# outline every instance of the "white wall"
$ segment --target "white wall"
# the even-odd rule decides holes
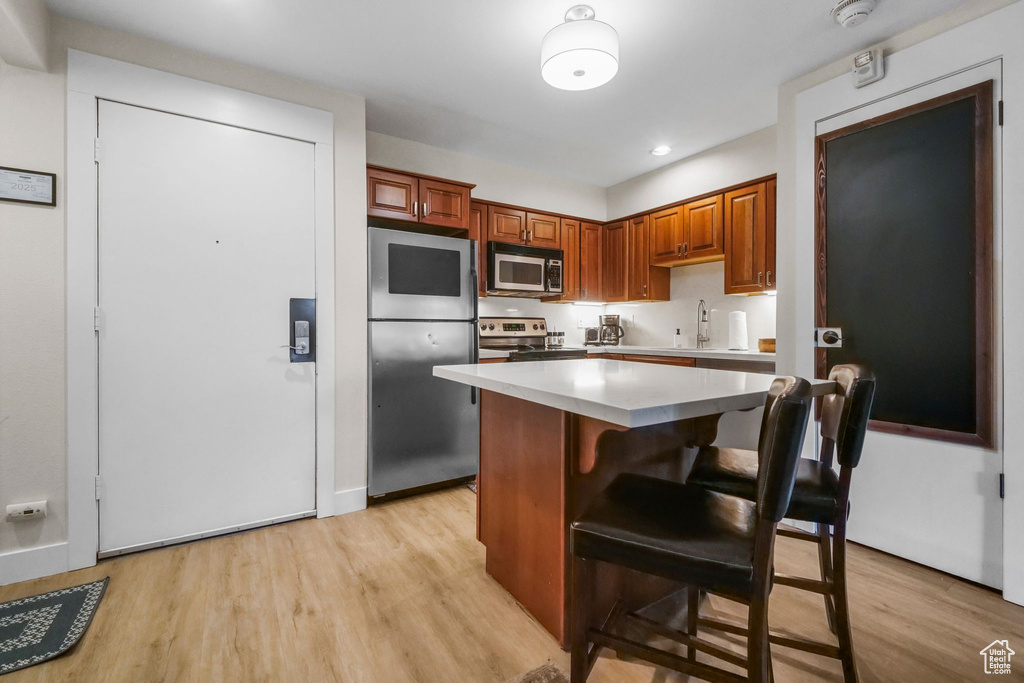
[[[50,503],[50,514],[42,521],[13,524],[0,521],[0,573],[24,550],[63,541],[67,524],[65,513],[65,329],[64,216],[66,51],[70,48],[334,112],[335,182],[335,227],[337,236],[336,313],[341,330],[348,320],[366,320],[365,102],[361,97],[53,15],[50,19],[50,73],[0,66],[0,144],[6,164],[58,173],[58,203],[53,209],[0,203],[0,490],[0,505],[46,498]],[[366,379],[367,355],[365,335],[337,335],[337,454],[335,484],[338,492],[356,491],[342,498],[362,502],[366,478]],[[29,356],[25,349],[24,330],[31,330],[34,347]]]
[[[49,13],[42,0],[0,0],[0,60],[10,66],[40,70],[45,70],[47,66],[49,38]]]
[[[776,135],[774,126],[742,137],[676,162],[670,165],[608,188],[607,193],[608,216],[611,220],[647,210],[772,174],[776,172]]]
[[[420,143],[368,131],[366,135],[367,163],[477,184],[472,193],[473,198],[517,205],[585,218],[602,223],[606,217],[606,201],[604,188],[564,179],[510,165],[498,163]]]
[[[854,484],[850,538],[989,585],[1003,586],[1005,598],[1024,603],[1024,498],[1015,482],[1024,481],[1024,425],[1010,418],[996,441],[1004,446],[996,452],[871,432]],[[1024,52],[1018,39],[1024,23],[1024,5],[1015,4],[886,56],[887,79],[856,92],[842,75],[812,88],[815,74],[780,89],[779,262],[779,361],[781,370],[810,374],[814,360],[810,331],[813,324],[813,141],[817,121],[934,81],[939,88],[941,78],[995,58],[1002,58],[1001,85],[1007,112],[1024,109]],[[1003,275],[996,289],[1006,293],[1001,318],[1005,340],[1016,340],[1024,333],[1024,315],[1019,296],[1024,280],[1020,259],[1024,251],[1024,198],[1009,188],[1024,187],[1024,119],[1008,117],[1002,133],[1002,185],[1002,221],[997,221],[996,272]],[[1024,363],[1017,352],[1002,357],[1005,415],[1024,413],[1024,393],[1013,390],[1024,377]],[[1007,478],[1007,497],[1001,504],[995,494],[1000,461]]]

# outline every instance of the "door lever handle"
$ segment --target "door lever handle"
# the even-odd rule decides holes
[[[307,344],[301,343],[296,346],[286,345],[281,346],[278,348],[286,348],[300,352],[305,352],[307,349]]]

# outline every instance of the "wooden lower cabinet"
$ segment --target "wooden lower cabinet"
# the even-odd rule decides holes
[[[505,358],[490,358],[486,359],[480,359],[477,364],[484,364],[503,363],[508,360]]]
[[[610,302],[624,302],[628,300],[627,264],[628,244],[627,221],[622,221],[615,223],[604,225],[602,264],[602,283],[603,301]]]
[[[579,257],[580,261],[579,294],[579,301],[599,302],[603,300],[602,282],[603,276],[603,230],[600,224],[583,222],[580,226],[580,244]]]

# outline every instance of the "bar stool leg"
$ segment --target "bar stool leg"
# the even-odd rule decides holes
[[[818,537],[818,550],[821,579],[826,582],[832,582],[833,578],[832,547],[830,529],[828,524],[816,523],[816,533]],[[825,593],[824,598],[827,621],[830,630],[833,634],[837,634],[835,607],[832,595]]]
[[[570,646],[571,660],[570,683],[585,683],[588,676],[588,638],[587,633],[589,625],[588,610],[592,579],[592,563],[572,554],[571,565],[571,617]]]
[[[770,663],[769,634],[767,616],[767,595],[765,599],[755,598],[750,605],[748,619],[747,665],[748,671],[748,681],[763,683],[770,680]]]
[[[687,589],[688,604],[687,623],[687,633],[692,637],[696,637],[698,632],[698,626],[700,595],[699,590],[693,587]],[[691,645],[687,645],[687,659],[691,662],[696,662],[696,649]]]
[[[858,675],[853,641],[848,599],[847,580],[846,526],[845,521],[836,525],[833,546],[835,566],[834,573],[834,594],[836,613],[836,633],[839,645],[845,683],[855,683],[858,679]]]

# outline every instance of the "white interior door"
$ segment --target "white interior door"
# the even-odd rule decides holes
[[[992,587],[1002,587],[1002,506],[999,475],[1002,470],[1002,232],[1001,189],[1002,127],[994,127],[994,309],[995,445],[992,449],[871,431],[866,436],[863,459],[853,478],[851,492],[852,506],[848,534],[850,539]],[[1002,85],[1001,63],[997,61],[975,67],[819,121],[815,129],[819,135],[988,80],[994,81],[993,113],[1001,97]],[[912,306],[914,297],[910,292],[906,301]]]
[[[108,555],[303,516],[315,510],[315,364],[289,361],[289,298],[315,298],[314,245],[314,146],[309,143],[142,108],[102,101],[99,107],[99,383],[100,555]]]

